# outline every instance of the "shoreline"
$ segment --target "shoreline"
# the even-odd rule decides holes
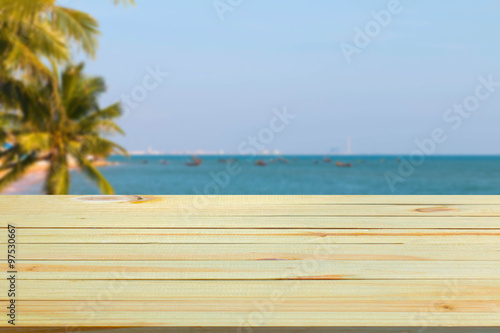
[[[13,195],[22,194],[31,189],[35,186],[43,182],[49,167],[49,163],[45,161],[41,161],[36,163],[30,167],[22,178],[6,187],[3,191],[0,191],[0,195]],[[92,163],[93,166],[98,167],[105,167],[117,165],[119,164],[115,162],[111,162],[104,160],[97,160]],[[70,163],[69,170],[75,170],[79,168],[75,165]],[[4,176],[8,171],[0,171],[0,178]]]

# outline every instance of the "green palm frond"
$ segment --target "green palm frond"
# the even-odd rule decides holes
[[[123,109],[120,103],[115,103],[101,110],[99,110],[89,117],[90,118],[107,119],[113,119],[121,117],[123,114]]]
[[[118,133],[123,135],[125,134],[121,127],[116,124],[113,119],[120,117],[123,113],[121,105],[118,102],[106,108],[97,111],[80,120],[79,125],[80,125],[79,130],[84,132],[88,132],[97,131],[94,133],[110,134],[114,134]]]
[[[135,5],[135,1],[133,0],[113,0],[113,1],[115,5],[122,4],[126,6],[128,4]]]
[[[50,55],[49,60],[53,60],[59,62],[63,62],[70,59],[70,51],[67,46],[67,40],[64,32],[53,28],[49,23],[45,22],[33,27],[34,28],[29,32],[30,36],[26,43],[29,48],[33,50],[38,51],[46,55]]]
[[[61,87],[60,87],[63,100],[66,104],[78,93],[76,92],[81,84],[81,80],[79,80],[84,67],[84,63],[78,65],[69,67],[64,70],[60,75],[61,79],[60,78]]]
[[[51,24],[55,30],[61,32],[72,41],[86,53],[92,56],[95,56],[97,45],[97,35],[99,34],[98,23],[93,17],[86,13],[80,11],[58,6],[52,8],[52,17]]]
[[[8,54],[3,56],[6,66],[15,71],[23,71],[26,75],[40,78],[45,80],[51,76],[51,70],[45,65],[43,61],[34,49],[31,48],[19,38],[11,37],[5,41],[10,44],[10,46]]]
[[[11,127],[12,125],[21,121],[22,117],[19,113],[7,112],[3,112],[5,113],[0,113],[0,127]]]
[[[4,72],[0,70],[0,103],[5,110],[19,110],[21,102],[26,99],[30,93],[30,89],[22,82],[8,75]]]
[[[102,120],[94,120],[96,121],[86,123],[81,125],[80,129],[84,132],[91,133],[95,133],[95,135],[112,135],[117,134],[126,135],[122,128],[113,121],[108,119],[104,119]]]
[[[50,149],[50,133],[46,132],[30,132],[28,133],[23,133],[17,136],[17,140],[18,144],[22,147],[23,151],[45,151]]]
[[[98,24],[96,20],[86,13],[58,6],[54,0],[0,0],[0,68],[22,72],[27,79],[44,80],[49,78],[51,74],[44,61],[61,63],[66,62],[70,59],[71,49],[75,46],[81,49],[88,55],[94,56],[97,46]]]
[[[64,97],[68,116],[75,120],[85,117],[99,109],[98,98],[106,89],[104,81],[102,78],[84,78],[80,80],[77,85],[72,86],[67,90],[71,90]],[[63,89],[66,89],[65,85],[63,83]]]
[[[21,121],[22,117],[19,113],[7,112],[0,113],[0,158],[2,157],[1,155],[7,151],[2,151],[2,146],[6,143],[8,138],[10,133],[11,134],[15,131],[19,131],[22,127],[22,123]]]
[[[99,157],[103,157],[108,156],[112,154],[120,154],[128,156],[127,150],[123,147],[107,139],[100,137],[96,135],[87,135],[83,138],[83,142],[82,149],[83,153],[87,155],[93,155]]]
[[[13,27],[19,29],[32,24],[42,19],[41,14],[47,12],[55,4],[55,0],[0,0],[0,20]]]
[[[112,186],[98,170],[85,158],[81,154],[77,154],[75,157],[77,160],[82,171],[86,176],[97,184],[102,194],[109,195],[114,194],[114,190]]]
[[[29,121],[33,122],[40,121],[49,121],[51,113],[50,109],[51,107],[50,100],[51,94],[48,86],[36,85],[27,85],[21,81],[12,79],[3,81],[2,85],[2,78],[0,78],[0,103],[4,104],[7,109],[18,110],[20,121]],[[45,94],[41,94],[41,91],[48,92],[47,97]]]

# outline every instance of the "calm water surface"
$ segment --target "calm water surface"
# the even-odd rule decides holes
[[[290,163],[280,162],[271,163],[272,156],[250,158],[243,156],[224,156],[202,157],[203,161],[199,167],[189,167],[184,164],[190,159],[182,156],[134,156],[128,159],[123,157],[113,157],[109,159],[119,165],[102,168],[102,172],[113,185],[117,194],[357,194],[500,194],[500,157],[427,157],[423,164],[412,169],[404,161],[409,159],[392,156],[353,156],[331,157],[332,163],[326,163],[323,156],[284,156]],[[71,194],[98,194],[98,189],[78,172],[73,172]],[[353,164],[351,168],[340,168],[335,165],[336,161]],[[219,159],[236,158],[238,164],[226,164]],[[266,167],[253,165],[259,158],[269,163]],[[39,193],[40,185],[27,190],[30,193]],[[235,169],[237,174],[230,175],[227,171],[228,166]]]

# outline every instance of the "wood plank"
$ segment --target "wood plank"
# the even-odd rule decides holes
[[[305,217],[289,216],[269,216],[265,217],[253,216],[222,216],[218,217],[204,216],[186,216],[173,218],[165,214],[151,214],[144,212],[133,214],[134,219],[129,216],[102,213],[90,216],[90,214],[85,212],[77,214],[71,211],[65,211],[64,214],[60,214],[48,216],[41,214],[25,215],[21,213],[8,215],[4,212],[0,212],[0,229],[6,229],[8,224],[14,224],[19,229],[105,229],[185,229],[189,228],[196,229],[412,229],[455,229],[495,229],[500,230],[500,218],[496,217],[406,217],[402,218],[389,216],[379,217],[368,216],[360,217],[355,216],[341,217],[309,216]],[[108,210],[113,212],[116,208]],[[146,224],[143,220],[148,219]]]
[[[154,260],[316,260],[383,260],[406,261],[427,261],[431,260],[444,261],[500,261],[500,244],[496,243],[492,244],[398,244],[324,244],[319,238],[318,243],[296,244],[77,244],[22,244],[18,246],[18,257],[27,260],[114,260],[118,261],[127,260],[139,260],[143,261]],[[1,261],[7,259],[6,251],[1,251],[0,256]]]
[[[237,300],[220,300],[214,299],[204,300],[195,299],[191,300],[131,301],[118,301],[96,300],[94,306],[99,307],[104,307],[109,311],[132,312],[139,308],[148,311],[162,311],[173,313],[180,311],[213,312],[220,312],[224,311],[237,312],[245,311],[250,312],[255,311],[255,305],[251,301]],[[379,301],[348,300],[343,302],[338,300],[314,300],[309,305],[299,300],[290,300],[289,302],[278,304],[276,310],[290,312],[354,312],[359,310],[369,312],[400,312],[427,311],[429,307],[429,302],[425,300],[413,301],[398,300],[394,301],[389,300]],[[49,314],[55,312],[78,312],[86,309],[89,304],[84,302],[64,301],[24,301],[18,306],[26,313],[45,313]],[[467,301],[461,300],[450,302],[455,306],[453,313],[496,313],[500,305],[500,301]],[[447,303],[433,302],[430,306],[444,309]],[[4,300],[1,305],[6,305]]]
[[[73,201],[100,204],[118,204],[126,202],[137,203],[141,201],[155,200],[158,204],[161,200],[162,205],[185,206],[215,206],[219,205],[226,206],[234,206],[243,205],[248,206],[265,204],[270,205],[297,205],[320,204],[346,204],[350,205],[369,204],[388,204],[399,205],[403,204],[424,205],[459,205],[463,204],[494,205],[500,205],[500,196],[496,195],[374,195],[197,195],[175,195],[155,196],[145,195],[85,196],[74,195],[70,196],[19,196],[13,195],[0,197],[0,205],[9,203],[21,206],[25,204],[32,206],[34,197],[39,202],[50,206],[55,204],[59,205]]]
[[[193,318],[196,318],[196,326],[215,327],[253,327],[249,323],[261,323],[267,326],[285,326],[290,327],[311,326],[315,327],[322,326],[353,326],[353,324],[363,327],[383,326],[387,327],[402,326],[411,322],[416,326],[421,325],[453,327],[459,325],[481,327],[488,327],[500,325],[498,313],[441,313],[420,317],[418,312],[318,312],[285,312],[275,311],[267,313],[263,319],[254,319],[254,317],[260,318],[258,310],[251,312],[245,312],[228,311],[220,312],[206,311],[202,312],[192,311],[178,311],[174,312],[152,311],[147,312],[127,311],[106,311],[101,312],[92,310],[87,312],[79,311],[70,315],[66,312],[50,312],[50,320],[47,313],[27,313],[23,318],[23,323],[33,325],[50,325],[58,322],[67,327],[82,327],[99,325],[105,327],[121,327],[124,321],[130,322],[139,327],[177,326],[184,327],[193,327]],[[221,322],[227,324],[224,326],[220,325]]]
[[[178,243],[208,243],[212,244],[225,243],[249,243],[262,244],[269,243],[274,244],[290,243],[299,244],[303,243],[362,244],[379,243],[383,244],[412,243],[438,244],[452,243],[456,244],[481,243],[500,243],[500,229],[496,230],[473,229],[461,230],[452,229],[448,230],[424,229],[413,230],[387,229],[382,230],[366,229],[257,229],[208,229],[203,229],[19,229],[18,234],[20,244],[55,244],[72,243],[76,244],[85,243],[105,244],[114,243],[155,243],[159,244]],[[8,233],[0,233],[0,244],[6,244],[8,240]]]
[[[46,261],[27,261],[23,260],[17,262],[18,280],[337,280],[387,280],[391,279],[406,280],[450,280],[457,279],[482,280],[495,279],[500,277],[500,266],[498,262],[478,261],[469,262],[457,261],[399,261],[396,266],[394,261],[335,261],[331,260],[283,261],[221,261],[213,260],[179,261],[94,261],[62,261],[58,262]],[[9,271],[7,264],[0,264],[0,268],[4,271]]]
[[[24,208],[30,215],[37,214],[38,219],[60,216],[62,212],[67,211],[72,216],[81,215],[81,217],[90,216],[102,216],[108,209],[116,209],[115,217],[127,217],[131,213],[135,214],[146,213],[151,216],[179,218],[201,216],[212,216],[216,217],[225,216],[257,216],[261,217],[280,216],[288,216],[303,217],[312,216],[339,217],[362,216],[394,216],[398,217],[427,216],[438,217],[442,216],[457,217],[480,217],[484,216],[495,217],[500,217],[500,205],[388,205],[347,205],[343,204],[327,205],[320,204],[298,205],[274,205],[264,204],[257,206],[209,206],[200,208],[190,207],[181,207],[170,205],[162,205],[160,200],[152,200],[139,204],[127,202],[123,203],[113,203],[99,204],[84,202],[69,202],[63,208],[56,210],[47,210],[43,213],[34,208]],[[21,212],[10,209],[5,217],[14,218]]]
[[[0,209],[6,220],[20,221],[19,214],[23,215],[24,219],[28,221],[45,219],[49,220],[62,216],[66,218],[75,217],[81,218],[101,216],[111,209],[114,210],[114,218],[125,218],[142,213],[152,217],[173,217],[177,218],[197,216],[283,216],[283,215],[300,217],[313,216],[397,216],[401,217],[422,216],[479,217],[485,216],[494,217],[500,217],[500,204],[465,204],[456,205],[389,204],[361,204],[357,205],[341,204],[273,204],[268,202],[266,197],[262,197],[259,204],[253,205],[247,204],[235,205],[191,205],[187,203],[181,205],[170,202],[171,197],[138,197],[141,199],[127,199],[128,201],[115,201],[109,197],[61,197],[51,200],[41,197],[37,198],[37,205],[30,205],[27,200],[20,196],[7,200],[0,200]],[[47,207],[55,204],[59,205],[57,210],[47,209]],[[435,197],[436,202],[440,197]]]
[[[229,280],[221,281],[200,281],[178,280],[167,281],[117,280],[111,281],[89,280],[29,280],[19,281],[19,285],[22,290],[18,297],[18,301],[83,301],[106,300],[111,301],[192,300],[227,299],[260,300],[271,299],[280,295],[288,300],[307,300],[306,304],[318,300],[371,300],[384,301],[404,300],[409,301],[418,300],[441,301],[449,297],[455,300],[480,301],[500,301],[500,279],[488,280],[462,280],[458,279],[442,280],[393,280],[358,281],[354,280],[320,280],[246,281]],[[0,280],[0,290],[5,290],[9,284],[7,280]],[[0,294],[0,300],[6,301],[8,299],[6,294]]]

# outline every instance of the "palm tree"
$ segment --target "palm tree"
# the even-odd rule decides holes
[[[99,107],[98,98],[105,90],[104,80],[99,77],[88,77],[83,74],[83,64],[68,66],[61,74],[55,92],[52,84],[40,82],[29,85],[20,85],[11,89],[17,103],[13,109],[18,110],[0,115],[0,121],[12,135],[11,146],[0,152],[0,159],[3,159],[3,165],[0,169],[8,172],[0,179],[0,191],[13,182],[21,178],[30,166],[39,161],[47,161],[49,165],[45,185],[45,193],[50,194],[68,194],[70,185],[70,164],[74,163],[92,180],[96,182],[103,194],[113,194],[113,188],[94,166],[89,158],[104,158],[113,153],[126,154],[126,150],[105,137],[110,134],[123,133],[121,129],[113,120],[123,114],[119,104],[114,104],[103,109]],[[53,109],[54,105],[50,97],[56,94],[61,102],[61,111],[55,120]]]
[[[89,14],[76,10],[56,5],[56,0],[0,0],[0,80],[6,76],[20,73],[26,79],[50,79],[52,73],[46,64],[55,65],[70,61],[71,49],[75,46],[84,51],[87,55],[94,56],[97,48],[98,22]],[[134,0],[113,0],[114,3],[133,4]]]
[[[79,162],[83,170],[96,179],[104,193],[109,193],[112,189],[97,171],[89,164],[85,154],[104,155],[113,149],[122,149],[99,136],[103,126],[109,126],[110,131],[114,126],[111,120],[120,114],[119,105],[110,106],[101,116],[95,115],[96,129],[89,129],[86,138],[77,138],[62,130],[64,125],[71,121],[78,122],[84,119],[77,119],[67,114],[65,105],[61,99],[61,88],[58,81],[58,66],[71,60],[71,49],[78,48],[88,55],[94,56],[97,48],[98,22],[91,16],[83,12],[56,5],[56,0],[0,0],[0,168],[9,171],[0,181],[0,189],[23,175],[29,165],[50,156],[52,164],[46,186],[47,193],[65,193],[69,184],[69,175],[67,171],[67,155],[80,156]],[[111,0],[116,4],[134,4],[134,0]],[[41,155],[44,147],[52,151],[46,156]],[[92,93],[96,95],[104,89],[102,85]],[[5,142],[16,143],[4,149]],[[82,146],[75,150],[75,141]],[[58,157],[61,167],[55,168]],[[60,140],[71,140],[65,143]],[[80,70],[80,78],[84,80]]]
[[[42,80],[50,83],[55,86],[56,82],[52,75],[58,65],[66,63],[71,60],[71,50],[76,47],[93,58],[97,50],[98,22],[87,13],[57,5],[55,0],[0,0],[0,91],[14,78],[29,82]],[[56,95],[50,97],[54,104],[53,114],[60,112],[61,104]],[[112,0],[116,4],[134,4],[134,0]],[[0,100],[0,112],[6,111],[2,104],[10,103],[4,99],[10,97],[4,94],[4,98]]]

